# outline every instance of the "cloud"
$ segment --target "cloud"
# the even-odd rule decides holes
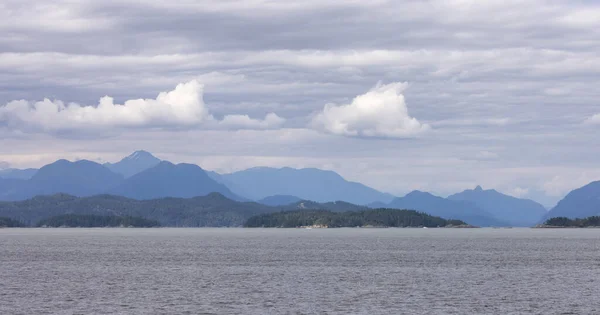
[[[216,120],[210,113],[203,100],[203,91],[204,87],[197,79],[189,82],[178,84],[173,91],[160,93],[155,99],[140,99],[128,100],[121,104],[115,104],[114,99],[108,96],[102,97],[97,106],[83,106],[76,103],[65,103],[59,100],[52,101],[48,99],[33,103],[23,100],[12,101],[0,108],[0,123],[14,129],[56,132],[68,130],[81,130],[111,128],[173,128],[177,129],[202,127],[207,128],[262,129],[279,128],[286,120],[273,113],[267,114],[264,120],[253,119],[246,115],[225,115],[222,121]]]
[[[433,121],[431,124],[435,127],[442,127],[465,126],[494,126],[501,127],[518,122],[505,117],[504,117],[502,118],[488,118],[466,119],[448,119]]]
[[[320,131],[337,135],[356,137],[370,137],[403,138],[413,137],[430,129],[429,125],[420,123],[417,119],[409,116],[407,107],[402,92],[407,87],[407,83],[393,83],[385,85],[378,85],[366,93],[355,97],[350,104],[342,105],[327,104],[321,112],[314,116],[311,122],[312,127]]]
[[[584,124],[600,124],[600,113],[598,114],[596,114],[588,118],[584,121]]]
[[[521,198],[529,194],[529,190],[528,188],[516,187],[506,192],[509,195],[517,198]]]
[[[280,117],[274,113],[268,113],[263,120],[252,119],[247,115],[226,115],[223,120],[218,123],[225,127],[231,127],[243,129],[275,129],[280,127],[284,124],[286,120]]]
[[[549,196],[563,196],[569,192],[574,189],[579,188],[590,183],[590,182],[598,180],[598,173],[585,171],[578,174],[575,173],[571,174],[562,175],[558,175],[546,181],[541,185],[541,189]]]
[[[0,170],[2,170],[10,168],[10,163],[4,161],[0,161]]]

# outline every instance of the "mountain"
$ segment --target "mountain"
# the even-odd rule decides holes
[[[446,199],[441,197],[435,196],[427,192],[413,191],[404,197],[396,198],[386,206],[389,208],[417,210],[434,216],[438,216],[447,219],[456,219],[464,221],[469,224],[479,226],[508,226],[508,223],[497,219],[490,214],[470,202]]]
[[[22,191],[23,187],[26,183],[26,180],[16,179],[10,179],[0,178],[0,200],[13,200],[17,199],[17,195]]]
[[[77,196],[88,196],[104,192],[108,189],[117,185],[123,180],[122,176],[114,173],[97,163],[85,160],[81,160],[76,162],[72,162],[65,160],[58,160],[58,161],[40,168],[32,178],[26,181],[13,182],[12,193],[3,195],[5,200],[20,200],[29,198],[39,195],[49,195],[59,193],[66,193]]]
[[[552,209],[547,213],[546,218],[561,217],[565,217],[573,219],[578,218],[586,218],[592,216],[596,216],[600,215],[600,181],[595,181],[572,191],[564,198]]]
[[[196,165],[190,164],[176,164],[164,161],[153,167],[148,169],[130,177],[117,186],[107,191],[108,193],[112,194],[140,200],[154,199],[168,197],[189,198],[199,196],[204,196],[214,192],[220,193],[229,198],[237,200],[241,200],[241,198],[233,193],[224,185],[218,183],[209,177],[203,169]]]
[[[302,199],[294,196],[288,195],[273,195],[275,196],[270,196],[259,200],[257,201],[258,203],[270,206],[280,206],[292,204],[301,201]]]
[[[104,166],[114,172],[123,175],[126,179],[136,174],[153,167],[159,164],[161,160],[157,158],[150,153],[146,151],[141,150],[135,152],[118,162],[113,164],[109,163],[105,163]]]
[[[275,195],[287,195],[296,196],[302,199],[323,202],[341,200],[356,204],[367,204],[378,201],[388,202],[394,199],[392,195],[383,193],[359,183],[347,181],[337,173],[313,168],[295,169],[286,167],[280,169],[265,167],[258,167],[242,171],[221,175],[221,182],[228,186],[233,192],[253,200],[258,200]]]
[[[19,179],[26,180],[32,178],[38,170],[36,169],[31,168],[27,169],[8,169],[0,170],[0,178],[9,179]]]
[[[216,181],[217,182],[224,185],[237,195],[239,196],[243,196],[250,200],[252,200],[252,198],[246,197],[249,195],[245,193],[243,188],[237,185],[227,177],[226,176],[213,171],[205,171],[209,177]],[[256,199],[260,199],[262,198],[258,198]]]
[[[540,204],[534,201],[526,199],[521,199],[499,193],[495,190],[484,190],[479,186],[472,190],[468,190],[449,196],[448,199],[458,201],[466,201],[471,202],[498,219],[502,221],[507,222],[512,226],[532,226],[536,224],[547,214],[547,210]]]

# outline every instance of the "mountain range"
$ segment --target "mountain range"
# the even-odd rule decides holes
[[[276,195],[294,196],[301,199],[323,202],[342,200],[356,204],[365,205],[376,201],[389,202],[395,197],[389,194],[380,192],[362,184],[345,180],[342,176],[332,171],[309,168],[297,169],[286,167],[282,168],[256,167],[245,170],[228,174],[210,174],[214,179],[230,187],[233,192],[253,200],[258,200]]]
[[[572,192],[553,209],[549,212],[535,201],[508,196],[494,190],[485,190],[479,186],[444,198],[426,192],[414,191],[401,198],[378,191],[362,184],[349,181],[333,171],[312,168],[296,169],[287,167],[281,168],[257,167],[227,174],[206,171],[194,164],[174,164],[157,158],[147,151],[137,151],[117,162],[101,164],[85,160],[73,162],[60,160],[40,168],[23,170],[11,169],[0,171],[0,200],[25,200],[36,196],[63,193],[79,197],[86,197],[103,194],[116,195],[138,200],[148,200],[166,197],[189,198],[208,195],[215,192],[235,201],[245,201],[254,200],[259,204],[275,207],[314,203],[320,205],[346,203],[362,209],[366,206],[416,210],[448,219],[459,219],[474,225],[487,226],[531,226],[551,216],[566,216],[572,218],[600,214],[600,182],[595,182]]]

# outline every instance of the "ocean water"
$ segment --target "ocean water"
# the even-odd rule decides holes
[[[0,314],[480,314],[600,314],[600,229],[247,229],[0,229]]]

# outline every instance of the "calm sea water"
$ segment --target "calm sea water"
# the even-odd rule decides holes
[[[0,229],[0,314],[481,314],[600,314],[600,229],[352,229],[303,230],[298,229]]]

